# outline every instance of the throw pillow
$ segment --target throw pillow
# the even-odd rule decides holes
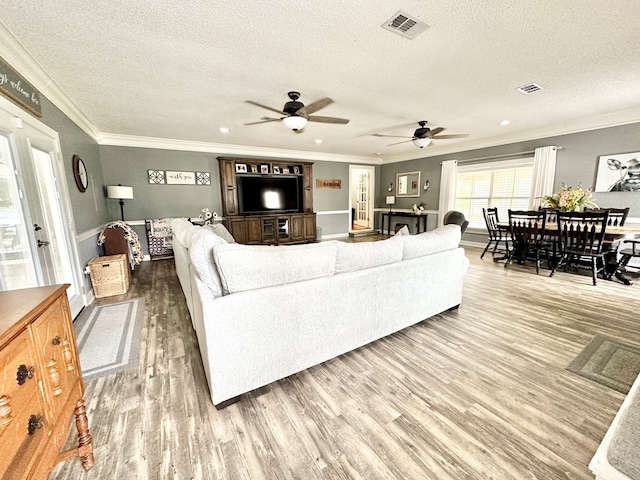
[[[214,223],[204,226],[217,235],[222,238],[228,243],[235,243],[235,239],[222,223]]]
[[[197,226],[198,230],[193,236],[189,250],[189,254],[191,262],[199,277],[207,286],[216,297],[222,296],[223,292],[222,283],[214,262],[213,250],[216,245],[227,245],[226,241],[209,230]]]
[[[410,233],[408,228],[405,224],[398,232],[397,231],[394,235],[402,236],[403,235],[410,235]]]

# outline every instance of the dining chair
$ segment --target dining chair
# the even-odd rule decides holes
[[[597,274],[601,271],[604,276],[606,263],[603,248],[609,212],[605,211],[563,212],[557,212],[557,231],[561,252],[560,262],[552,270],[550,276],[554,275],[557,269],[563,266],[566,272],[571,265],[580,266],[580,262],[588,262],[591,269],[593,286],[597,284]]]
[[[536,273],[539,274],[540,262],[540,252],[544,251],[547,259],[549,256],[548,246],[544,242],[546,215],[545,211],[535,210],[523,211],[509,210],[509,229],[512,241],[512,249],[505,264],[505,269],[515,259],[518,263],[522,263],[532,255],[536,263]]]
[[[593,209],[586,209],[586,211],[608,211],[609,213],[607,224],[609,226],[624,226],[627,217],[630,209],[629,206],[625,208],[615,208]]]
[[[618,268],[622,269],[626,269],[629,262],[632,258],[640,258],[640,240],[626,240],[623,242],[623,246],[626,246],[626,244],[630,244],[630,248],[623,248],[618,252],[621,256],[619,266]]]
[[[492,255],[494,257],[496,253],[504,253],[506,258],[508,257],[510,250],[509,245],[510,239],[505,228],[500,226],[499,221],[497,208],[483,208],[483,214],[488,232],[488,242],[484,250],[481,255],[481,260],[487,251],[493,246]],[[504,249],[499,248],[502,242],[504,245]],[[493,259],[496,261],[500,259]]]
[[[546,232],[543,238],[543,241],[550,252],[548,259],[549,268],[551,268],[558,260],[560,249],[557,236]],[[545,221],[545,225],[556,225],[557,221],[557,210],[552,207],[539,207],[539,210],[544,211],[546,216]]]

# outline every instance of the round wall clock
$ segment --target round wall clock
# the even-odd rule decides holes
[[[73,167],[74,178],[77,186],[80,192],[85,192],[87,188],[88,184],[88,175],[86,167],[82,159],[77,155],[73,155],[72,159]]]

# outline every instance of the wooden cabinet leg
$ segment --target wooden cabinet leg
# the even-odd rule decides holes
[[[76,423],[76,427],[78,434],[78,456],[80,457],[82,465],[85,470],[89,470],[94,464],[94,457],[92,443],[92,437],[89,431],[89,427],[86,412],[86,405],[84,399],[81,398],[77,403],[74,411]]]

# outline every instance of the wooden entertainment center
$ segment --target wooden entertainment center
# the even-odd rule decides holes
[[[239,244],[278,244],[312,242],[316,240],[316,215],[313,210],[312,163],[308,162],[219,157],[220,177],[224,224]],[[291,186],[296,185],[296,198],[287,198],[288,208],[274,208],[272,212],[267,209],[251,209],[247,204],[245,191],[245,200],[243,205],[242,184],[245,178],[253,182],[284,181]]]

